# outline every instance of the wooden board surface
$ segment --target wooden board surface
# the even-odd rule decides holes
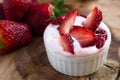
[[[108,61],[100,71],[95,74],[85,77],[72,77],[66,76],[55,71],[49,64],[47,60],[46,54],[40,54],[44,52],[44,46],[41,38],[35,38],[31,44],[25,47],[10,53],[9,54],[0,56],[0,80],[116,80],[116,77],[120,77],[116,74],[118,74],[120,67],[120,28],[120,10],[119,12],[120,5],[120,1],[118,0],[87,0],[89,1],[81,0],[66,0],[68,5],[70,8],[76,8],[80,10],[78,11],[82,14],[86,14],[86,15],[96,6],[97,6],[102,9],[103,14],[104,18],[103,19],[108,26],[109,26],[112,33],[112,43],[110,49],[108,58],[109,58]],[[105,71],[110,72],[105,76],[103,78],[103,75],[98,75],[101,71]],[[40,2],[50,2],[54,0],[52,0],[40,0]],[[106,78],[107,75],[109,78]],[[53,74],[55,75],[51,75],[51,73]],[[109,59],[112,59],[112,61],[110,60]],[[69,5],[73,6],[71,7]],[[120,78],[118,79],[119,80],[120,80]],[[17,66],[17,70],[16,68]],[[113,61],[114,60],[116,61]]]
[[[26,47],[25,47],[18,51],[16,56],[15,59],[15,63],[17,71],[18,71],[23,78],[23,79],[28,80],[116,80],[118,76],[119,72],[119,63],[117,61],[109,60],[104,64],[104,68],[103,66],[100,70],[93,74],[83,77],[72,77],[62,74],[58,72],[54,69],[52,67],[49,63],[48,58],[47,58],[43,42],[42,37],[38,38],[35,38],[31,44]]]

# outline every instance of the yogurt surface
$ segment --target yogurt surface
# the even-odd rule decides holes
[[[80,44],[76,39],[71,36],[74,41],[73,43],[74,49],[74,54],[72,53],[68,53],[70,52],[64,51],[64,50],[60,43],[59,39],[60,35],[58,29],[56,29],[60,26],[58,25],[49,24],[46,29],[44,33],[44,40],[45,46],[46,44],[48,48],[53,51],[57,54],[61,54],[67,56],[84,56],[96,54],[100,51],[106,46],[107,46],[108,42],[110,42],[111,37],[110,32],[107,26],[102,22],[101,23],[98,28],[100,28],[106,31],[107,33],[107,37],[108,37],[103,47],[99,49],[95,47],[97,46],[93,45],[95,46],[84,47],[84,48],[80,46]],[[77,26],[83,26],[82,23],[84,20],[85,22],[85,18],[81,16],[77,16],[75,20],[75,21],[74,25]]]

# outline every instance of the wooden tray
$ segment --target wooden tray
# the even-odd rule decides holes
[[[34,38],[33,42],[29,45],[23,48],[10,53],[9,54],[0,56],[0,80],[120,80],[120,40],[120,10],[119,12],[120,5],[120,1],[118,0],[78,0],[66,0],[66,4],[70,4],[66,6],[70,8],[75,8],[79,9],[79,12],[86,15],[91,11],[93,7],[97,6],[102,9],[103,15],[103,19],[109,26],[111,30],[112,34],[112,42],[109,53],[107,62],[105,63],[103,68],[102,68],[97,72],[93,74],[87,76],[81,77],[72,77],[64,75],[54,70],[50,65],[46,56],[43,43],[42,38]],[[42,3],[43,2],[51,2],[54,0],[38,0]],[[0,0],[1,3],[2,0]]]
[[[33,43],[32,43],[28,46],[17,52],[18,53],[15,58],[15,62],[16,68],[20,74],[24,79],[31,80],[118,80],[119,75],[120,71],[120,64],[119,66],[120,58],[118,57],[118,53],[120,45],[120,38],[118,34],[119,34],[120,28],[118,30],[118,27],[113,27],[113,24],[110,23],[113,21],[109,20],[111,18],[110,14],[106,13],[108,12],[108,7],[111,7],[111,10],[117,9],[116,8],[117,5],[118,7],[120,3],[116,1],[112,2],[113,3],[106,1],[101,0],[99,1],[91,0],[85,1],[81,0],[75,0],[73,1],[67,0],[67,3],[71,5],[73,7],[71,7],[68,5],[69,8],[77,8],[81,14],[83,14],[87,15],[93,7],[97,5],[98,6],[103,10],[104,14],[104,20],[108,22],[105,23],[109,23],[108,27],[109,26],[112,32],[112,37],[112,41],[109,53],[107,62],[104,65],[100,70],[93,74],[87,76],[81,77],[73,77],[67,76],[56,71],[52,68],[48,61],[45,50],[42,38],[40,38],[34,39]],[[117,17],[116,14],[111,11],[111,16],[112,15],[115,15],[117,19]],[[112,7],[110,6],[114,4],[114,6]],[[119,22],[113,22],[117,24]],[[43,2],[46,2],[44,1],[40,0]],[[49,0],[47,1],[51,1],[53,0]],[[109,18],[108,16],[109,14]],[[113,60],[110,60],[111,59]]]
[[[51,65],[50,65],[47,57],[46,54],[43,42],[42,37],[38,38],[35,38],[31,44],[26,47],[23,48],[18,51],[17,50],[17,55],[15,57],[15,63],[17,71],[18,71],[23,78],[23,79],[30,80],[79,80],[77,79],[82,80],[87,80],[85,79],[94,80],[116,80],[118,78],[119,68],[119,63],[115,61],[111,60],[108,60],[100,70],[93,74],[83,77],[71,77],[60,73],[53,69]],[[113,56],[113,55],[115,51],[112,46],[110,49],[109,57]]]

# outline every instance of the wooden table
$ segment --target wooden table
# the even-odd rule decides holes
[[[81,14],[85,14],[86,15],[96,6],[97,6],[102,9],[103,15],[103,21],[109,26],[112,33],[112,42],[108,58],[108,60],[104,66],[110,68],[108,69],[102,68],[101,72],[102,71],[104,71],[104,69],[109,72],[106,76],[100,75],[98,77],[99,72],[92,75],[87,76],[83,77],[74,77],[66,76],[55,71],[51,68],[51,66],[46,64],[47,62],[48,61],[44,59],[40,59],[43,65],[44,64],[48,66],[46,67],[41,67],[38,60],[39,56],[41,56],[40,52],[44,52],[44,50],[39,50],[44,48],[43,44],[42,38],[34,38],[33,42],[29,45],[25,47],[10,53],[5,55],[0,56],[0,80],[115,80],[117,76],[118,77],[119,76],[118,73],[120,74],[120,36],[120,9],[119,11],[120,5],[120,1],[118,0],[90,0],[86,1],[82,0],[66,0],[66,6],[67,4],[69,8],[77,8]],[[40,0],[41,4],[43,2],[51,2],[54,0]],[[46,54],[43,54],[44,57],[40,57],[42,58],[46,58]],[[50,72],[56,75],[50,75],[50,73],[48,72]],[[33,53],[35,52],[31,52],[35,50],[37,52]],[[58,76],[55,78],[53,78],[53,76]],[[107,76],[110,78],[103,78]],[[120,78],[118,78],[116,79],[120,80]],[[38,56],[35,55],[38,54]],[[41,70],[39,68],[40,66]],[[38,71],[38,72],[36,71],[37,69]],[[113,76],[112,77],[112,78],[109,77]],[[70,5],[72,6],[69,6]],[[32,49],[34,50],[31,50]],[[42,74],[43,73],[45,74]],[[36,75],[37,74],[39,75]]]

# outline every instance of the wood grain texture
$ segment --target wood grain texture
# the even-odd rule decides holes
[[[118,71],[120,75],[120,65],[119,66],[120,60],[120,13],[119,9],[120,5],[120,0],[66,0],[67,7],[72,8],[77,8],[81,14],[85,14],[86,15],[96,6],[97,6],[102,10],[103,14],[103,21],[105,21],[110,28],[112,33],[112,41],[109,53],[108,58],[113,60],[108,60],[108,61],[101,70],[100,70],[94,74],[84,77],[72,77],[63,75],[56,71],[50,66],[45,54],[40,54],[46,52],[42,49],[44,48],[43,44],[42,39],[38,38],[39,39],[35,38],[34,40],[31,44],[23,48],[10,53],[9,54],[0,56],[0,80],[120,80],[119,74],[117,77],[117,75]],[[53,0],[39,0],[41,3],[46,2],[53,2]],[[107,75],[105,76],[102,71],[107,71],[106,73]],[[105,78],[108,76],[110,78]],[[1,0],[0,0],[1,3],[3,1]],[[101,75],[97,75],[101,73]],[[119,77],[116,79],[114,78]],[[112,64],[107,64],[110,63]],[[70,5],[72,6],[69,6]],[[35,52],[36,51],[38,52]],[[113,61],[114,60],[116,61]]]
[[[16,70],[15,66],[14,61],[15,52],[11,52],[13,53],[8,53],[10,54],[0,56],[0,80],[22,80],[22,78]]]
[[[90,75],[91,76],[81,77],[76,77],[78,78],[66,76],[62,74],[61,74],[53,69],[50,65],[47,59],[44,49],[44,47],[40,47],[43,49],[38,49],[43,51],[43,56],[42,54],[41,56],[42,52],[37,55],[40,57],[40,58],[36,57],[35,59],[35,53],[34,55],[34,59],[33,57],[31,58],[33,59],[29,58],[30,59],[32,60],[32,67],[29,74],[26,77],[26,72],[28,73],[29,71],[30,70],[26,71],[24,76],[24,73],[25,72],[20,72],[23,71],[27,70],[26,69],[24,70],[19,70],[20,68],[18,70],[23,77],[28,80],[32,80],[32,78],[36,80],[114,80],[118,79],[116,78],[119,72],[119,66],[118,62],[117,65],[113,62],[109,61],[111,62],[107,61],[112,64],[113,64],[112,66],[107,63],[105,64],[103,68],[94,74]],[[117,18],[118,16],[116,15],[120,13],[119,12],[117,13],[113,13],[112,14],[112,9],[114,11],[115,10],[116,12],[116,7],[118,7],[119,2],[117,1],[112,2],[114,1],[112,1],[108,3],[108,1],[98,0],[100,1],[90,1],[80,2],[80,0],[75,0],[73,1],[67,0],[67,4],[71,5],[73,8],[77,8],[81,14],[85,14],[86,15],[91,11],[93,7],[97,6],[103,10],[103,14],[105,23],[110,27],[112,34],[113,38],[112,39],[111,45],[108,57],[110,59],[116,60],[116,61],[120,62],[120,58],[118,57],[120,44],[119,34],[120,28],[116,26],[119,26],[119,24],[117,20],[116,21],[116,17],[119,21],[119,18]],[[110,4],[115,5],[117,5],[113,7],[112,7],[110,11],[109,12],[108,10],[108,8],[112,5]],[[44,62],[42,61],[43,59],[47,61]],[[36,48],[35,50],[37,54],[39,51],[37,52]],[[48,2],[43,0],[43,1],[40,2]],[[113,24],[113,20],[117,22],[115,22]],[[41,45],[44,43],[40,43],[38,43]],[[113,15],[114,15],[114,17],[110,17]],[[33,56],[32,53],[28,53],[31,54]],[[18,66],[20,65],[16,65],[16,67]],[[17,60],[19,57],[18,55]],[[108,15],[108,12],[110,13]],[[31,43],[32,47],[34,44],[32,45]],[[39,62],[40,60],[41,62],[41,63]],[[40,42],[40,40],[38,41]],[[36,59],[38,58],[38,60]],[[41,66],[42,64],[42,68]],[[27,66],[25,67],[27,68]],[[27,53],[26,54],[27,56]]]
[[[54,69],[52,67],[49,63],[45,50],[43,42],[42,37],[38,38],[35,38],[31,44],[26,47],[23,48],[18,51],[17,50],[17,55],[15,57],[15,62],[16,68],[20,74],[23,78],[23,79],[30,80],[79,80],[77,79],[82,80],[115,80],[117,77],[120,69],[118,68],[120,67],[118,62],[117,61],[109,60],[108,60],[100,70],[95,73],[88,76],[82,77],[72,77],[62,74],[58,72]]]

